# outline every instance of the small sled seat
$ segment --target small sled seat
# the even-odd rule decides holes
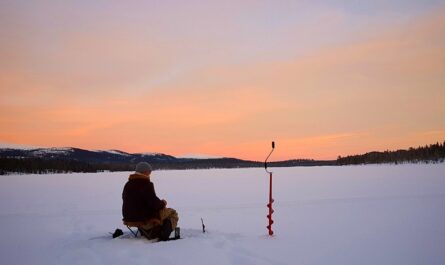
[[[142,236],[144,236],[149,239],[153,239],[158,237],[159,235],[160,230],[162,222],[159,219],[154,218],[144,221],[129,221],[123,220],[123,223],[130,231],[137,238],[139,233]],[[132,229],[136,228],[137,230],[135,231]]]

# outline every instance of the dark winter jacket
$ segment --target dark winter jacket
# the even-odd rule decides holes
[[[142,221],[146,221],[153,218],[159,219],[159,211],[165,207],[165,203],[159,199],[156,195],[153,184],[147,176],[135,173],[135,174],[130,175],[128,182],[125,184],[122,196],[123,200],[122,212],[124,221],[137,222]]]

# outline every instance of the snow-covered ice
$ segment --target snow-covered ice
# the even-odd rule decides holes
[[[144,239],[131,237],[121,223],[121,193],[129,172],[87,174],[22,175],[0,176],[0,264],[108,264],[213,264],[278,264],[327,264],[331,265],[360,264],[380,265],[445,264],[445,164],[387,165],[292,168],[274,168],[274,237],[266,237],[268,176],[263,169],[239,169],[155,171],[152,178],[159,196],[168,200],[170,206],[179,210],[183,239],[178,241],[151,243]],[[119,227],[127,233],[123,237],[112,239],[108,233]],[[204,220],[208,233],[201,233],[201,216]]]

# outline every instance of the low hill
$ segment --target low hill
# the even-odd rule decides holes
[[[118,150],[99,150],[93,151],[69,147],[64,148],[42,148],[30,149],[4,148],[0,149],[0,173],[4,174],[8,172],[38,173],[57,172],[93,172],[109,170],[110,171],[132,171],[138,162],[145,161],[150,163],[154,169],[196,169],[219,168],[236,168],[259,167],[264,166],[264,162],[244,160],[233,158],[178,158],[170,155],[159,153],[129,153]],[[273,162],[269,166],[283,167],[298,166],[313,166],[334,164],[334,161],[319,161],[304,159],[300,160],[293,160]]]

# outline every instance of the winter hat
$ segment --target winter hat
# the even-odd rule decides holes
[[[146,162],[139,162],[136,166],[136,167],[135,171],[140,173],[147,172],[151,172],[152,170],[152,169],[151,165]]]

